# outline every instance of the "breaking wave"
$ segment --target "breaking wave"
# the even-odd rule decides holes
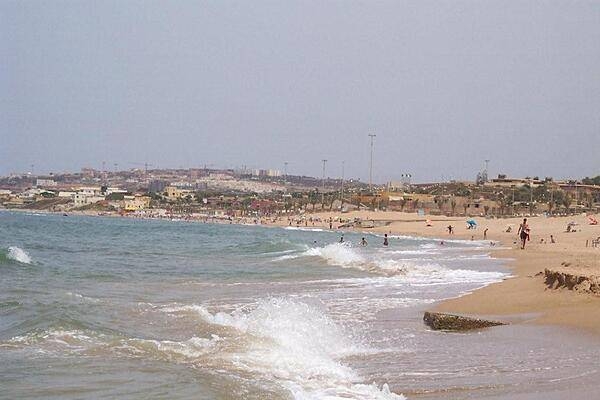
[[[28,253],[27,253],[22,249],[16,246],[9,246],[6,251],[0,251],[0,261],[15,261],[24,264],[32,264],[32,260]]]
[[[404,399],[404,396],[392,393],[386,385],[381,386],[361,384],[361,379],[356,372],[341,362],[344,357],[366,351],[366,349],[352,342],[344,333],[342,329],[317,307],[305,303],[284,298],[273,298],[266,300],[261,300],[254,309],[239,309],[230,313],[219,312],[211,314],[204,306],[194,305],[172,306],[161,308],[164,313],[193,313],[206,323],[232,328],[247,340],[247,346],[242,353],[231,354],[231,359],[237,367],[279,381],[281,385],[290,391],[296,399]]]
[[[346,243],[336,243],[321,247],[312,248],[301,254],[307,256],[320,257],[330,265],[339,266],[343,268],[351,268],[389,277],[396,277],[404,282],[411,283],[436,284],[442,283],[446,284],[457,283],[489,283],[501,280],[506,274],[494,271],[483,271],[448,268],[435,262],[419,259],[399,259],[389,258],[389,254],[366,254]]]
[[[356,343],[318,306],[287,298],[269,298],[231,312],[211,312],[202,305],[184,305],[152,306],[155,311],[163,312],[177,318],[194,318],[200,321],[199,329],[205,332],[205,337],[193,336],[182,340],[127,337],[119,334],[106,334],[87,329],[50,328],[42,331],[35,331],[0,342],[0,348],[9,349],[33,348],[40,353],[91,355],[110,353],[128,357],[157,359],[228,372],[234,376],[258,376],[261,380],[275,384],[299,400],[347,400],[351,399],[404,400],[404,396],[391,392],[387,385],[366,384],[358,373],[343,363],[344,357],[369,352],[367,348]]]

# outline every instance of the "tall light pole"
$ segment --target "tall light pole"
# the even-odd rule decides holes
[[[372,177],[373,159],[373,145],[374,137],[376,137],[376,135],[374,134],[368,134],[368,135],[370,138],[370,164],[369,183],[369,191],[372,192]]]
[[[514,206],[515,200],[515,185],[511,185],[512,191],[512,213],[514,217],[515,211],[515,204]]]
[[[286,181],[287,179],[287,170],[288,162],[286,162],[288,161],[284,162],[284,177]]]
[[[328,159],[323,159],[322,162],[323,162],[322,179],[322,201],[321,203],[323,208],[324,203],[324,199],[325,183],[325,167],[327,160]]]
[[[344,188],[345,170],[345,161],[342,161],[342,171],[341,190],[341,207],[343,207],[343,203],[344,199],[343,200],[344,192]]]
[[[530,216],[532,216],[533,212],[533,179],[531,179],[530,182],[530,207],[529,205],[530,212]]]
[[[443,202],[445,188],[444,186],[445,180],[445,179],[443,174],[441,178],[442,180],[441,186],[442,192],[442,200]]]

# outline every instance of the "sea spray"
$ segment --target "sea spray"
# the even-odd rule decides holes
[[[16,246],[9,246],[8,249],[7,254],[7,258],[25,264],[31,264],[32,260],[30,256],[22,249]]]
[[[404,397],[390,392],[387,386],[380,387],[360,383],[361,379],[355,371],[341,363],[342,358],[349,355],[364,353],[366,349],[352,342],[340,327],[316,306],[286,298],[271,298],[259,301],[254,309],[241,308],[231,313],[218,312],[212,314],[204,307],[197,305],[168,306],[161,309],[168,313],[193,312],[206,323],[231,327],[244,336],[247,346],[244,351],[230,355],[230,361],[240,368],[276,381],[292,393],[295,399],[404,399]]]
[[[326,260],[328,264],[351,268],[352,267],[361,267],[365,262],[365,258],[354,249],[350,244],[340,243],[335,243],[320,247],[313,247],[302,254],[306,256],[317,256]]]
[[[397,277],[405,283],[475,283],[482,282],[486,283],[499,281],[507,275],[496,271],[484,271],[457,269],[450,269],[438,263],[419,258],[411,259],[405,259],[389,258],[393,253],[374,253],[364,252],[359,248],[355,248],[346,243],[335,243],[320,247],[315,247],[303,252],[302,256],[320,257],[330,265],[360,270],[388,277]],[[282,261],[291,256],[276,259]]]

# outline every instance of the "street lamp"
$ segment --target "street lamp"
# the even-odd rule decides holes
[[[339,207],[343,208],[343,204],[344,198],[343,200],[344,192],[344,187],[345,171],[344,169],[345,165],[345,161],[342,161],[342,171],[341,190],[341,206]]]
[[[327,160],[328,159],[324,159],[322,160],[323,164],[322,181],[322,201],[321,203],[323,208],[324,203],[324,199],[325,181],[325,167]]]
[[[377,135],[373,134],[367,134],[370,138],[370,163],[369,182],[369,191],[372,192],[372,177],[373,159],[373,144],[374,138]]]

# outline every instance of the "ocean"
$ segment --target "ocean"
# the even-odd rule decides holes
[[[320,230],[101,217],[74,216],[0,211],[0,399],[78,399],[82,398],[163,399],[401,399],[552,398],[594,387],[598,377],[599,342],[592,338],[566,340],[574,335],[559,329],[528,325],[515,325],[467,333],[434,332],[422,323],[423,312],[442,299],[459,296],[510,276],[504,260],[494,258],[488,242],[430,239],[391,235],[389,247],[384,247],[380,235],[343,232],[345,243],[339,243],[341,233]],[[363,235],[369,245],[359,245]]]

